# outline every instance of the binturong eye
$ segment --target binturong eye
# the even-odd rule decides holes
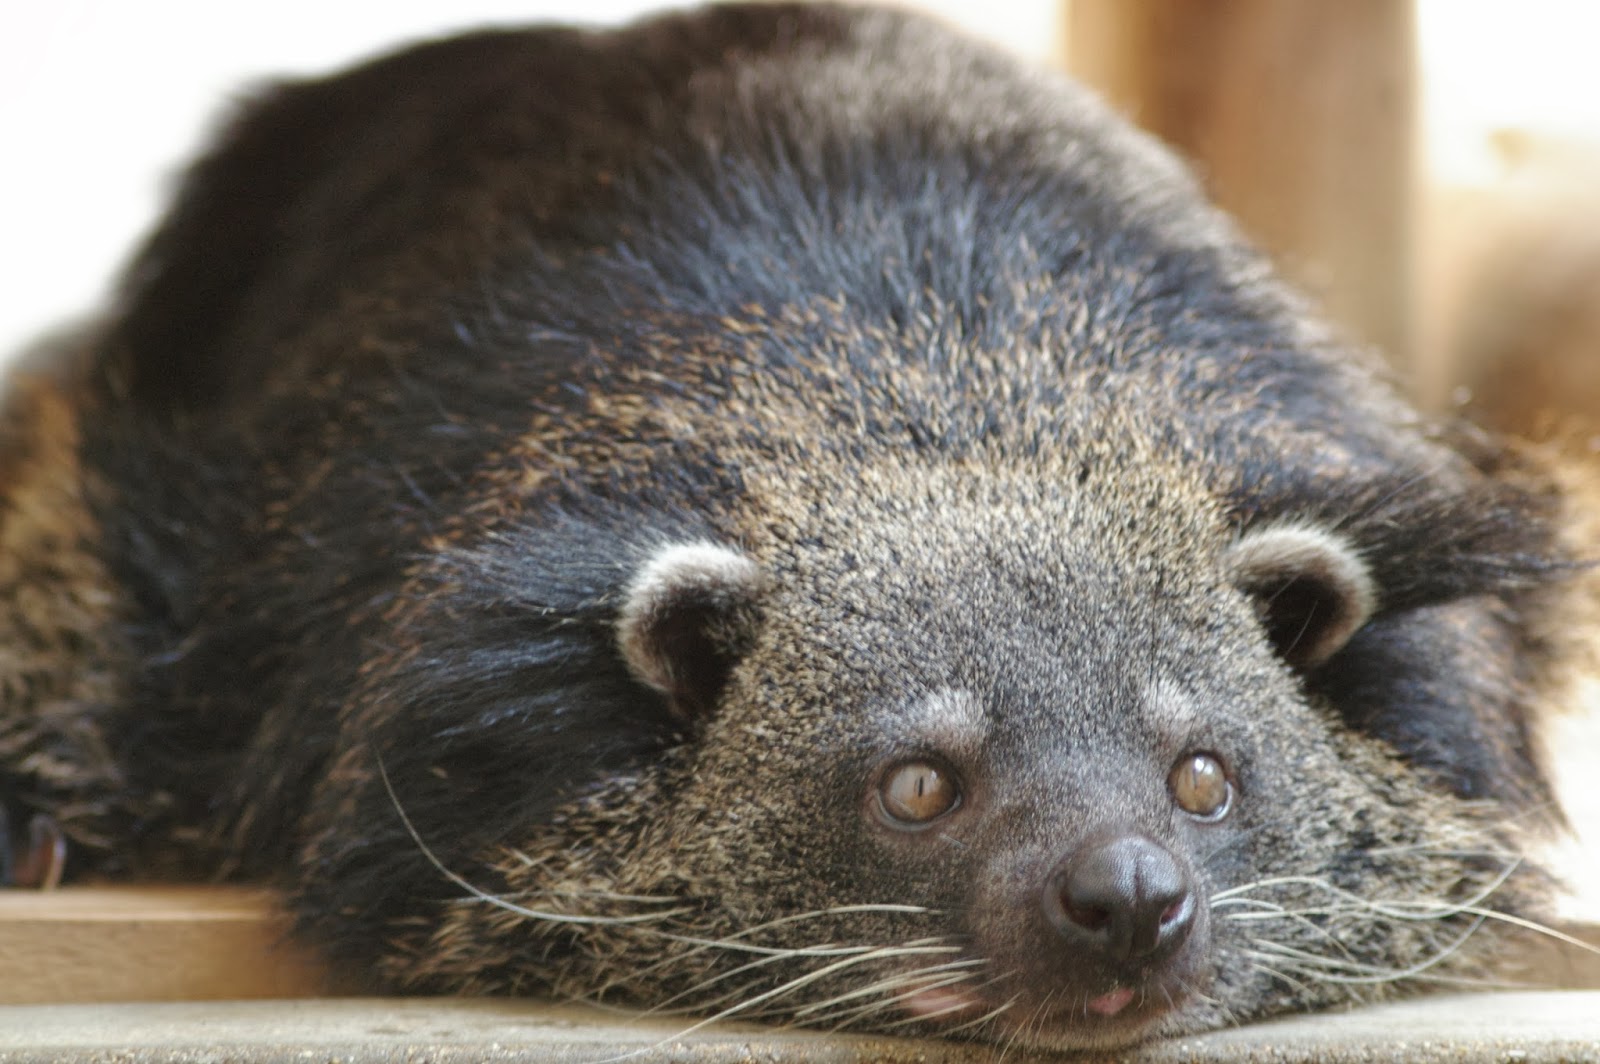
[[[1174,799],[1181,808],[1195,817],[1206,820],[1220,820],[1228,812],[1232,800],[1233,788],[1220,761],[1212,755],[1204,753],[1191,753],[1181,757],[1173,767],[1169,775],[1169,787]]]
[[[883,777],[879,790],[879,800],[883,813],[893,821],[913,826],[927,823],[953,810],[960,802],[960,791],[953,773],[943,766],[927,761],[906,761],[890,769]]]

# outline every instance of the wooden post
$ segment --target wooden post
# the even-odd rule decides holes
[[[1069,0],[1066,53],[1072,71],[1108,96],[1114,105],[1194,161],[1214,198],[1238,217],[1248,233],[1355,338],[1381,345],[1402,370],[1410,371],[1413,354],[1414,19],[1410,0]]]

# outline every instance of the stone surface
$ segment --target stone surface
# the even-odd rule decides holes
[[[640,1018],[517,1001],[433,999],[327,999],[306,1001],[30,1006],[0,1007],[0,1063],[36,1062],[242,1062],[385,1064],[392,1062],[534,1062],[556,1064],[757,1061],[944,1064],[997,1060],[1002,1054],[986,1047],[724,1025],[690,1030],[691,1022]],[[1145,1064],[1334,1064],[1388,1061],[1542,1063],[1600,1061],[1600,991],[1561,991],[1461,995],[1420,1000],[1341,1014],[1300,1017],[1151,1046],[1113,1058]],[[1008,1061],[1052,1059],[1011,1050],[1002,1056]]]

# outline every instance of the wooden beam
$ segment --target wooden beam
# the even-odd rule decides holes
[[[1412,355],[1415,81],[1413,9],[1405,0],[1070,0],[1065,49],[1072,72],[1103,92],[1113,104],[1193,160],[1215,199],[1240,219],[1246,232],[1276,258],[1287,274],[1322,301],[1330,316],[1358,339],[1379,344],[1405,369]]]
[[[301,949],[286,942],[288,923],[271,892],[230,887],[68,888],[52,891],[0,891],[0,1004],[129,1002],[299,997],[319,994],[329,987],[322,971]]]

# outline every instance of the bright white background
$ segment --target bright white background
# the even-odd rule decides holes
[[[544,21],[617,22],[664,5],[643,0],[396,0],[381,4],[335,0],[274,0],[273,4],[185,0],[0,0],[0,360],[42,329],[93,308],[138,236],[153,222],[175,169],[189,156],[232,94],[265,76],[318,74],[397,43],[471,27]],[[975,4],[968,0],[921,3],[921,7],[966,14],[965,24],[1021,52],[1043,58],[1055,45],[1057,5],[1049,0],[1009,0]]]

